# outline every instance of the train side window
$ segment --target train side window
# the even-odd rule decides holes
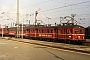
[[[49,33],[51,33],[51,30],[49,30]]]
[[[82,30],[80,30],[80,34],[83,34],[85,32]]]
[[[70,28],[70,34],[72,34],[72,30]]]
[[[64,30],[64,34],[66,34],[66,30]]]
[[[50,33],[52,33],[52,30],[50,30]]]
[[[62,34],[62,30],[60,30],[59,33]]]
[[[42,33],[45,33],[43,31],[42,29]]]
[[[33,30],[31,30],[31,33],[33,33]]]
[[[52,34],[52,29],[51,32]]]
[[[32,30],[30,30],[30,33],[32,33]]]
[[[50,30],[49,28],[49,32],[50,34]]]
[[[29,32],[31,32],[30,29]]]
[[[40,33],[40,30],[37,31]]]
[[[31,29],[30,32],[31,34]]]
[[[66,29],[65,29],[64,32],[66,35],[68,30]]]
[[[79,32],[79,30],[75,30],[75,34],[78,34]]]
[[[48,34],[49,32],[49,30],[47,29]]]
[[[31,32],[32,33],[33,33],[32,29]]]

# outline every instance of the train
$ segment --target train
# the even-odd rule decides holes
[[[31,27],[31,25],[26,27],[27,26],[23,27],[23,34],[22,31],[22,27],[19,28],[19,31],[18,36],[21,37],[23,36],[24,38],[37,39],[41,40],[56,41],[60,41],[68,43],[73,43],[84,42],[85,40],[85,28],[84,27],[79,25],[75,25],[71,23],[66,24],[68,23],[63,23],[63,25],[51,26],[46,26],[42,25],[36,26],[32,25]],[[17,27],[12,27],[10,28],[2,28],[4,29],[0,28],[0,35],[1,37],[3,33],[3,36],[16,37],[17,37]]]
[[[89,26],[85,28],[85,39],[90,39],[90,26]]]

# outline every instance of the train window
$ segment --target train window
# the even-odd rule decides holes
[[[70,34],[72,34],[72,30],[70,30]]]
[[[79,30],[75,30],[75,34],[78,34],[79,32]]]
[[[67,30],[67,34],[70,34],[70,30],[68,28]]]
[[[40,33],[40,30],[37,31]]]
[[[31,29],[30,32],[31,34]]]
[[[49,32],[49,30],[47,29],[48,34]]]
[[[31,30],[31,33],[33,33],[33,30]]]
[[[52,30],[48,29],[47,30],[48,33],[52,33]]]
[[[51,33],[53,33],[53,30],[51,30]]]
[[[43,31],[42,29],[42,33],[45,33]]]
[[[52,33],[52,30],[49,30],[49,33]]]
[[[67,34],[68,32],[67,28],[66,30],[65,28],[64,33]]]
[[[30,29],[29,32],[31,32]]]
[[[80,30],[80,34],[83,34],[84,33],[83,30]]]
[[[32,29],[31,32],[32,34]]]
[[[31,32],[32,34],[32,29]]]
[[[62,34],[62,30],[60,30],[59,33]]]

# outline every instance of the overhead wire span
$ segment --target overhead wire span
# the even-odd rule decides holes
[[[14,0],[10,8],[7,12],[9,12],[12,8],[13,4],[14,6],[15,1],[16,0]]]
[[[56,8],[50,9],[43,11],[40,12],[44,12],[54,10],[67,7],[72,6],[78,5],[90,2],[90,1],[85,1],[87,2],[75,3],[77,4],[66,5],[62,7],[58,7]]]
[[[25,7],[24,7],[20,9],[28,8],[28,7],[40,4],[45,3],[53,0],[48,0],[46,1],[45,1],[32,5]],[[8,13],[11,8],[6,12]],[[11,6],[12,6],[12,5],[11,4]],[[14,11],[14,10],[13,9],[13,11]]]
[[[60,2],[55,0],[51,0],[58,3],[59,3],[67,4],[65,0],[65,3],[64,2]]]
[[[21,8],[22,9],[27,8],[33,6],[44,3],[51,1],[53,0],[47,0],[49,1],[44,1],[36,4],[25,7]]]
[[[74,10],[86,8],[88,9],[88,7],[90,7],[90,6],[85,6],[86,7],[81,7],[72,9],[70,10]],[[60,12],[67,11],[71,11],[69,10],[63,10],[61,11],[55,11],[55,13]],[[53,12],[48,12],[51,13]]]

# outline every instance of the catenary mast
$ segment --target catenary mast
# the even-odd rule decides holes
[[[17,20],[16,22],[17,26],[17,39],[19,36],[19,0],[17,0]]]

